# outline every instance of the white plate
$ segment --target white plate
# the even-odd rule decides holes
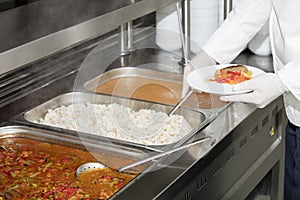
[[[217,69],[224,68],[229,66],[233,66],[238,64],[225,64],[221,65],[216,65],[204,67],[197,70],[193,71],[189,74],[187,78],[187,82],[190,86],[192,88],[196,90],[219,95],[228,95],[244,93],[250,92],[252,92],[248,90],[242,91],[233,91],[233,86],[235,85],[231,85],[227,83],[219,83],[215,81],[210,81],[210,79],[214,79],[214,74]],[[253,72],[252,77],[254,77],[260,74],[265,73],[263,70],[253,67],[244,65],[245,66],[251,71]]]

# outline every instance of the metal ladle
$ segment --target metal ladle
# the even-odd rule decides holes
[[[184,57],[185,65],[186,66],[189,64],[191,66],[195,69],[196,69],[192,64],[191,62],[188,62],[189,58],[189,49],[187,48],[187,44],[185,43],[183,31],[182,24],[182,20],[181,6],[181,2],[177,2],[176,4],[177,12],[177,16],[179,28],[181,42],[183,47],[182,48],[183,53]],[[182,98],[181,99],[174,107],[169,113],[169,116],[173,115],[177,110],[188,98],[193,92],[193,90],[195,90],[196,92],[200,92],[202,91],[197,91],[196,90],[192,88],[193,89],[190,89],[188,93]]]
[[[151,156],[147,158],[122,167],[116,170],[116,171],[121,172],[131,168],[153,160],[173,153],[178,151],[189,147],[206,141],[208,140],[212,140],[212,137],[208,136],[206,136],[195,140],[195,141],[167,151]],[[79,166],[76,171],[76,177],[77,177],[84,172],[95,169],[98,169],[109,168],[103,164],[96,162],[89,162]]]

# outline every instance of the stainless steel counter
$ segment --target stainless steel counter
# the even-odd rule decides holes
[[[112,199],[178,199],[182,200],[195,199],[245,199],[267,174],[271,174],[272,186],[270,194],[273,199],[282,199],[283,162],[284,128],[286,121],[284,113],[282,98],[280,97],[263,109],[257,109],[250,105],[236,103],[213,111],[218,112],[218,117],[196,135],[194,139],[204,134],[214,137],[216,141],[213,145],[206,143],[189,148],[175,161],[170,164],[165,164],[175,158],[171,156],[158,162],[155,170],[145,173],[129,185],[118,192]],[[178,55],[168,52],[153,50],[155,46],[151,42],[155,36],[152,29],[136,31],[137,40],[134,46],[138,49],[145,49],[119,59],[119,49],[116,43],[116,36],[104,41],[98,38],[31,64],[1,76],[0,80],[1,86],[0,113],[7,113],[1,115],[1,122],[9,121],[13,124],[21,123],[13,117],[29,110],[54,97],[66,92],[75,91],[85,91],[83,86],[85,82],[106,71],[116,67],[124,67],[129,66],[147,68],[177,73],[182,73],[182,68],[178,63],[181,59]],[[139,1],[140,4],[130,4],[134,15],[128,15],[132,18],[141,14],[138,6],[148,5],[149,12],[155,8],[172,1]],[[246,51],[234,62],[239,63],[259,66],[261,62],[253,63],[253,55]],[[269,67],[272,60],[268,57],[264,63],[264,67]]]
[[[257,185],[270,173],[272,182],[271,195],[273,199],[282,199],[283,161],[283,135],[285,120],[282,98],[280,97],[263,109],[257,109],[250,105],[235,103],[215,111],[219,112],[219,116],[195,137],[205,134],[214,137],[217,141],[211,146],[207,143],[188,148],[175,162],[169,163],[174,157],[170,156],[165,160],[161,160],[157,163],[156,170],[150,171],[140,176],[131,184],[121,190],[111,199],[201,199],[245,199]],[[115,52],[119,49],[113,45],[106,45],[102,48],[88,44],[92,51],[84,51],[80,54],[74,53],[74,49],[67,53],[71,58],[79,54],[82,58],[65,60],[58,56],[43,63],[36,63],[35,66],[47,66],[46,62],[52,62],[56,60],[64,60],[63,64],[59,62],[52,69],[65,69],[61,66],[73,64],[74,69],[69,72],[59,76],[57,73],[49,74],[48,78],[34,82],[27,86],[29,91],[24,93],[1,105],[1,113],[7,113],[3,119],[12,123],[21,123],[13,117],[40,104],[53,97],[68,91],[79,90],[84,90],[82,83],[94,77],[105,70],[110,70],[106,66],[102,69],[101,64],[82,65],[83,57],[89,63],[96,63],[105,57],[105,52]],[[134,67],[140,65],[136,58],[147,58],[149,63],[154,58],[160,55],[157,51],[149,51],[143,56],[131,54],[128,65],[131,60],[135,61]],[[248,52],[245,52],[236,60],[248,64],[248,58],[253,55]],[[182,71],[181,66],[175,63],[171,68],[165,69],[177,73]],[[160,70],[164,69],[162,65],[158,65]],[[174,55],[170,57],[174,62]],[[169,53],[163,53],[167,57]],[[63,58],[69,57],[64,54]],[[144,59],[139,60],[144,63]],[[103,65],[108,65],[104,61]],[[108,58],[107,62],[112,60]]]

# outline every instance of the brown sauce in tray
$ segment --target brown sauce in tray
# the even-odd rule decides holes
[[[121,78],[114,78],[98,86],[95,90],[95,92],[107,94],[111,94],[117,96],[121,96],[136,99],[145,100],[153,102],[174,105],[180,100],[182,84],[178,82],[150,79],[152,78],[134,77],[123,77]],[[220,101],[218,96],[206,93],[194,93],[186,102],[184,105],[194,108],[209,109],[221,107],[226,105],[228,103]]]
[[[104,170],[86,171],[76,179],[75,174],[77,167],[86,162],[96,161],[95,154],[91,154],[87,151],[49,143],[23,138],[9,138],[0,140],[0,199],[36,199],[40,198],[45,199],[107,199],[125,185],[137,175],[135,174],[119,173],[112,169],[108,168]]]

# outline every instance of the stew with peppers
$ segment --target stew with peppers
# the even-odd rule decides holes
[[[7,199],[107,199],[134,178],[138,174],[119,173],[109,168],[90,171],[85,172],[76,179],[75,174],[77,167],[86,162],[97,161],[93,155],[86,151],[72,148],[55,144],[52,144],[24,138],[9,138],[0,140],[0,200]]]
[[[211,79],[211,81],[215,81],[219,83],[227,83],[232,85],[235,84],[239,83],[252,79],[252,71],[248,70],[248,69],[246,66],[242,65],[234,65],[236,66],[231,66],[223,68],[216,70],[214,79]]]

